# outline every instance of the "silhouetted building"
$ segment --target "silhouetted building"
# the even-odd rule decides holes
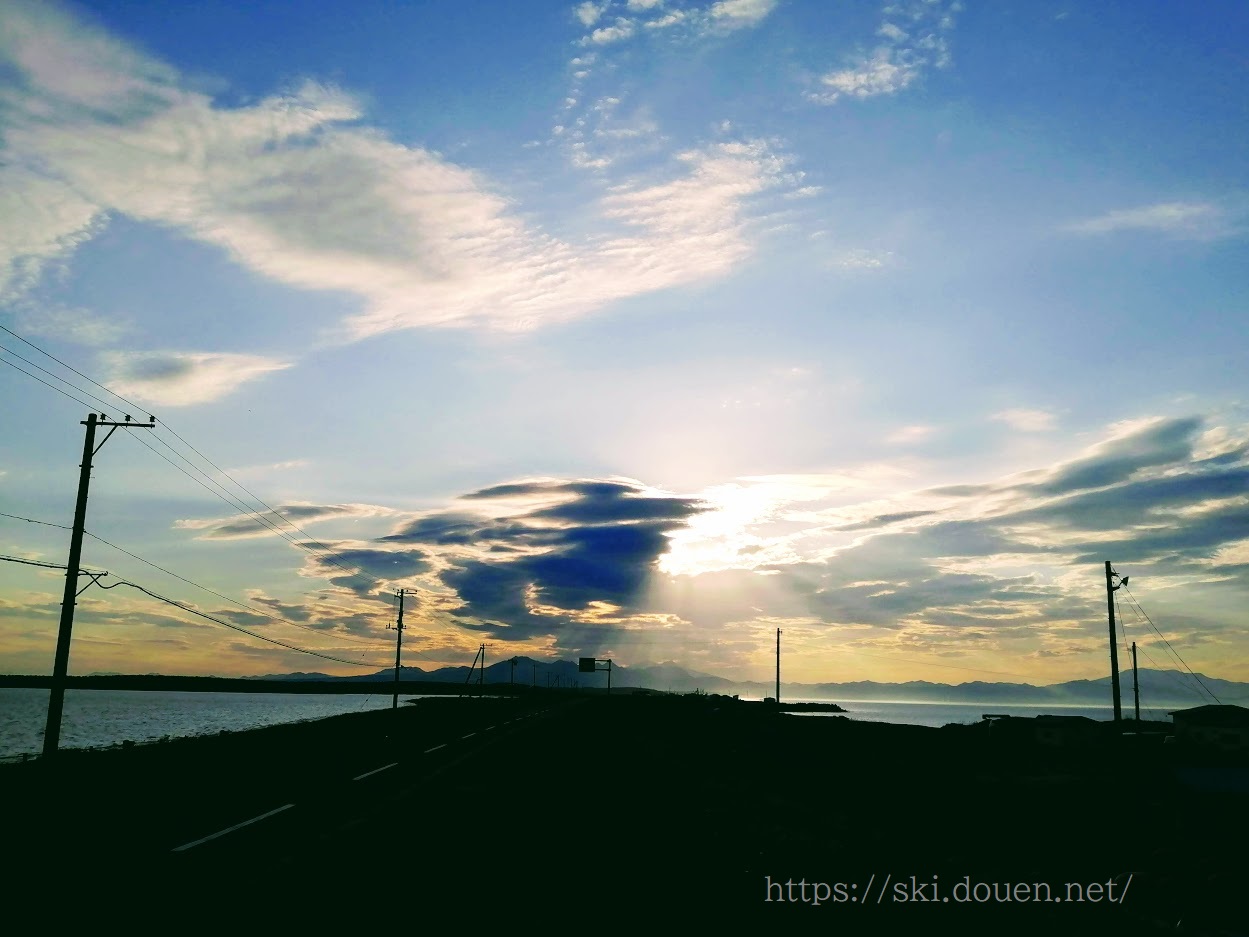
[[[1097,721],[1085,716],[1040,715],[1035,717],[1022,717],[998,714],[984,714],[983,719],[989,723],[991,738],[1006,742],[1029,743],[1061,748],[1083,747],[1095,744],[1098,738],[1099,726]]]
[[[1233,705],[1205,705],[1189,709],[1170,712],[1178,738],[1181,742],[1228,751],[1249,751],[1249,708]]]

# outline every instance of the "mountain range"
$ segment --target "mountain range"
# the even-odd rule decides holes
[[[781,681],[782,698],[790,702],[798,699],[919,702],[944,702],[1094,705],[1109,704],[1112,695],[1110,675],[1103,678],[1076,680],[1051,685],[974,681],[955,685],[921,681],[886,683],[872,681],[805,683]],[[1213,702],[1249,704],[1249,683],[1235,682],[1184,671],[1147,669],[1138,670],[1142,705],[1148,707],[1173,706],[1181,709]],[[613,665],[612,687],[632,687],[675,692],[700,691],[754,697],[773,696],[775,683],[756,681],[739,681],[687,669],[669,661],[657,665],[630,667]],[[502,660],[485,668],[484,681],[491,684],[509,683],[547,687],[606,687],[606,672],[579,673],[577,661],[541,661],[526,657]],[[402,666],[400,680],[416,682],[461,683],[481,680],[482,671],[463,666],[427,670]],[[271,674],[254,678],[262,680],[360,682],[394,681],[395,669],[388,668],[371,674],[341,677],[318,673]],[[1130,670],[1120,674],[1121,701],[1125,710],[1132,708],[1132,674]]]

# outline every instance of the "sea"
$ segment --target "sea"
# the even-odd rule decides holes
[[[241,731],[273,725],[319,719],[342,714],[392,707],[393,694],[302,694],[68,689],[65,693],[60,739],[60,748],[96,748],[120,745],[128,741],[139,745],[172,738]],[[50,690],[35,688],[0,688],[0,762],[19,761],[42,751]],[[417,697],[400,693],[400,702]]]
[[[1065,704],[1032,705],[1013,703],[975,702],[862,701],[839,699],[837,703],[845,709],[845,713],[814,712],[793,714],[808,717],[825,717],[841,715],[853,720],[907,724],[938,727],[950,724],[979,723],[985,714],[1000,714],[1021,717],[1031,717],[1044,714],[1087,717],[1098,720],[1113,720],[1113,706],[1088,706]],[[1149,715],[1142,709],[1142,718],[1169,719],[1164,713]],[[827,700],[783,699],[787,703],[812,702],[828,702]]]
[[[144,744],[172,738],[240,731],[272,725],[319,719],[341,714],[391,707],[393,694],[302,694],[144,691],[69,689],[65,695],[60,742],[62,748],[99,748],[131,743]],[[856,720],[929,726],[979,722],[987,712],[1027,717],[1045,714],[1086,716],[1105,721],[1113,717],[1112,706],[1041,705],[983,702],[860,701],[841,699],[835,701],[848,712],[841,714],[822,712],[794,714],[808,719],[840,715]],[[0,688],[0,762],[19,761],[41,753],[49,696],[47,688]],[[1142,710],[1142,718],[1170,721],[1165,710]],[[827,700],[785,698],[784,702],[831,702]],[[401,701],[421,697],[401,693]]]

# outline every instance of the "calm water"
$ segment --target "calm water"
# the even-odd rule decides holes
[[[68,748],[107,746],[130,740],[139,743],[174,737],[214,734],[223,730],[238,731],[392,706],[391,694],[346,695],[90,690],[71,689],[66,692],[60,746]],[[1082,715],[1105,721],[1112,717],[1111,706],[1035,706],[988,703],[927,703],[838,700],[851,719],[932,726],[979,721],[984,713],[1003,713],[1026,717],[1042,714]],[[49,693],[47,689],[0,688],[0,761],[41,752]],[[1142,717],[1167,720],[1166,710],[1142,711]],[[835,714],[811,713],[811,718]]]
[[[958,702],[944,703],[857,701],[844,699],[835,701],[848,711],[844,714],[849,719],[940,727],[952,723],[977,723],[985,713],[996,713],[1022,717],[1030,717],[1044,714],[1088,717],[1099,720],[1112,720],[1113,706],[1088,706],[1052,704],[1032,705],[985,702],[975,703]],[[1142,719],[1170,720],[1166,709],[1150,710],[1141,708]],[[818,716],[843,715],[831,713],[810,713],[801,715]],[[826,702],[822,700],[785,700],[789,702]],[[1123,714],[1130,717],[1133,713],[1130,707],[1124,707]]]
[[[356,695],[130,691],[69,689],[65,695],[60,741],[61,748],[82,748],[113,745],[128,740],[139,743],[174,737],[215,734],[223,730],[238,731],[392,706],[392,694]],[[0,688],[0,761],[41,752],[49,697],[48,689]],[[401,702],[412,695],[401,694]]]

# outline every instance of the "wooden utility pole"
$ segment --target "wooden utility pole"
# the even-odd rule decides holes
[[[93,457],[117,428],[152,428],[155,424],[154,417],[149,416],[149,423],[134,423],[128,415],[122,423],[108,421],[107,415],[91,413],[82,423],[86,428],[80,474],[62,604],[49,703],[44,736],[43,759],[54,757],[58,749],[75,605],[78,592],[77,585],[91,470]],[[100,426],[112,427],[99,446],[95,446],[95,431]]]
[[[1120,587],[1112,583],[1112,578],[1117,576],[1108,559],[1105,563],[1105,575],[1108,611],[1109,625],[1109,638],[1112,682],[1113,708],[1113,718],[1117,725],[1121,720],[1121,707],[1119,669],[1117,654],[1117,643],[1114,592]]]
[[[781,629],[778,627],[776,637],[776,677],[775,698],[778,705],[780,704],[780,643]]]
[[[1137,653],[1136,642],[1133,641],[1131,647],[1133,671],[1133,684],[1134,700],[1135,720],[1139,725],[1140,719],[1140,712],[1139,685],[1137,665]]]
[[[474,674],[478,659],[482,657],[484,666],[484,645],[481,645],[476,653],[468,675],[466,677],[465,684],[465,688],[461,695],[462,696],[466,693],[471,697],[470,683]]]
[[[417,590],[405,589],[400,589],[396,591],[399,603],[396,630],[396,653],[394,687],[392,702],[392,709],[397,709],[401,667],[401,652],[403,625],[404,601],[405,595],[415,595]]]

